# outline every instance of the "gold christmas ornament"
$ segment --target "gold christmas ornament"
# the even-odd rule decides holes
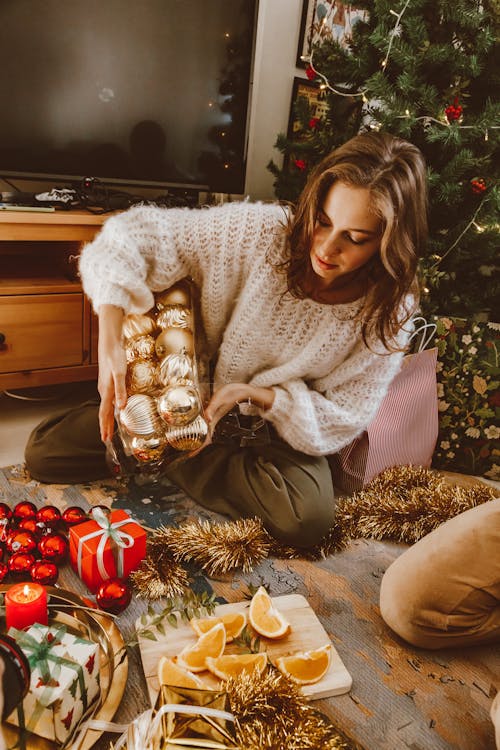
[[[193,386],[185,385],[173,385],[165,389],[158,397],[157,402],[158,411],[163,420],[168,424],[176,427],[185,425],[192,421],[197,417],[201,410],[201,402],[197,391]]]
[[[146,437],[138,436],[134,436],[131,441],[131,449],[134,456],[140,463],[147,463],[160,460],[167,445],[166,437],[161,433]]]
[[[170,446],[179,451],[192,451],[201,447],[206,439],[208,432],[208,425],[203,417],[198,416],[190,423],[183,426],[170,429],[166,432],[166,437]]]
[[[194,379],[193,360],[183,349],[180,353],[167,355],[161,362],[159,366],[159,381],[166,386],[183,381],[191,381]]]
[[[148,315],[136,314],[129,314],[124,319],[122,329],[123,336],[125,340],[129,340],[139,336],[150,335],[154,333],[155,329],[155,323],[152,317]]]
[[[194,338],[192,332],[187,329],[182,328],[170,328],[162,331],[157,337],[155,345],[156,353],[159,359],[162,360],[167,356],[171,354],[180,354],[182,351],[190,356],[194,356]]]
[[[191,307],[191,295],[188,285],[182,282],[180,282],[170,288],[155,295],[156,308],[161,311],[167,306],[178,305],[186,307]]]
[[[150,393],[158,386],[158,370],[155,362],[149,359],[137,359],[128,364],[126,375],[126,388],[128,394],[146,393]]]
[[[172,327],[173,328],[186,328],[192,331],[193,329],[193,322],[192,313],[190,309],[184,306],[178,305],[170,305],[163,308],[158,314],[156,318],[156,322],[158,327],[163,329]]]
[[[155,340],[153,336],[149,335],[143,335],[127,341],[125,348],[127,363],[131,363],[136,359],[150,359],[155,358]]]
[[[144,436],[156,434],[162,431],[162,422],[157,411],[155,401],[151,396],[144,394],[136,394],[129,397],[125,406],[119,413],[119,420],[124,429],[131,435]]]

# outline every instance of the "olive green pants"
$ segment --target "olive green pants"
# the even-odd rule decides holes
[[[222,444],[210,445],[197,455],[173,467],[166,467],[165,474],[170,480],[206,508],[237,518],[258,516],[273,536],[286,543],[303,548],[309,547],[319,542],[333,524],[335,512],[334,492],[330,469],[326,457],[309,456],[293,449],[287,443],[273,436],[269,444],[244,447]],[[56,413],[39,424],[31,434],[25,452],[26,466],[33,478],[46,483],[80,483],[111,476],[105,457],[105,448],[100,439],[98,421],[98,400],[93,400],[73,408]]]

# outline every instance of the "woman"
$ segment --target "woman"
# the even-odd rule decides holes
[[[292,217],[279,205],[244,202],[206,209],[166,209],[141,206],[109,219],[96,239],[82,253],[80,267],[84,288],[99,315],[99,351],[100,435],[103,441],[111,439],[115,409],[126,402],[124,374],[126,366],[121,336],[123,313],[146,311],[153,306],[153,294],[190,275],[200,290],[203,325],[214,366],[214,394],[205,411],[212,432],[218,420],[238,402],[252,400],[269,424],[273,438],[269,445],[245,447],[212,444],[177,468],[166,468],[167,477],[206,507],[237,517],[258,515],[273,535],[303,548],[319,542],[333,522],[335,508],[332,479],[327,458],[354,439],[371,422],[400,364],[411,326],[406,325],[416,305],[416,265],[426,242],[426,185],[424,160],[416,147],[387,134],[373,133],[358,135],[324,159],[311,176]],[[105,474],[104,449],[97,430],[97,406],[93,404],[45,421],[31,436],[26,453],[27,465],[33,476],[44,481],[85,481]]]

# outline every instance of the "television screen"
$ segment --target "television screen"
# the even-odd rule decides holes
[[[241,193],[244,189],[246,139],[256,7],[257,0],[0,0],[0,48],[2,52],[2,71],[0,75],[0,176],[32,176],[52,178],[98,177],[104,182],[198,186],[218,192]]]

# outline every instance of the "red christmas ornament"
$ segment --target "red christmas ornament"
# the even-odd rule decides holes
[[[111,578],[101,584],[96,593],[96,600],[100,608],[106,611],[114,614],[118,614],[125,610],[131,600],[132,592],[130,587],[126,580],[119,578]]]
[[[44,506],[37,511],[36,517],[39,522],[52,526],[56,526],[61,519],[61,513],[58,508],[52,505]]]
[[[10,553],[20,553],[18,552],[31,553],[37,549],[37,541],[35,537],[31,532],[17,529],[14,529],[9,535],[7,539],[6,546]]]
[[[63,511],[62,515],[62,519],[67,526],[72,526],[85,521],[89,519],[84,509],[78,506],[70,506]]]
[[[68,542],[66,538],[58,534],[49,534],[42,537],[38,543],[38,549],[42,557],[48,561],[58,564],[63,562],[67,555],[68,551]]]
[[[56,564],[50,561],[42,559],[34,563],[30,570],[31,579],[35,582],[45,585],[52,585],[56,583],[59,574],[59,570]]]
[[[6,563],[0,562],[0,584],[4,581],[8,574],[9,570],[8,566]]]
[[[29,553],[17,552],[11,556],[8,562],[8,567],[9,571],[14,578],[23,580],[24,579],[30,579],[30,571],[35,562],[35,559],[33,555]]]
[[[37,508],[32,502],[24,501],[19,503],[14,507],[13,514],[14,519],[18,521],[24,518],[32,518],[36,517]]]
[[[470,181],[472,192],[475,194],[481,194],[485,192],[487,188],[486,181],[482,178],[475,178]]]
[[[295,165],[298,170],[303,171],[305,170],[307,165],[305,161],[301,159],[296,159],[294,162]]]
[[[455,97],[453,104],[450,105],[445,108],[445,114],[447,118],[449,123],[459,120],[462,116],[463,110],[462,106],[458,102],[458,97]]]
[[[4,556],[5,550],[3,546],[0,546],[0,561],[2,561]]]
[[[317,129],[318,128],[321,121],[320,118],[314,117],[312,117],[309,121],[309,128],[313,130]]]
[[[21,531],[27,531],[31,533],[36,536],[38,536],[39,532],[37,523],[36,518],[22,518],[17,525],[17,529]]]
[[[314,69],[313,69],[311,65],[308,65],[305,70],[306,75],[309,80],[314,80],[316,77],[316,73]]]
[[[6,519],[10,520],[13,516],[13,512],[11,508],[6,503],[2,502],[0,502],[0,519]]]

